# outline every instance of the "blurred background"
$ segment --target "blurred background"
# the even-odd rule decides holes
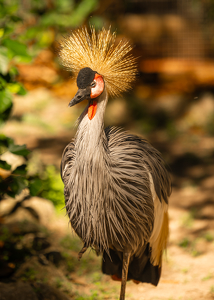
[[[127,299],[184,299],[189,300],[214,299],[214,134],[214,2],[210,0],[88,0],[0,0],[0,190],[0,298],[9,300],[18,299],[72,299],[81,300],[118,299],[120,284],[113,282],[100,271],[101,259],[91,251],[87,252],[79,263],[76,256],[82,245],[78,238],[71,233],[64,208],[63,186],[59,173],[62,152],[76,132],[75,121],[84,109],[86,101],[72,108],[68,108],[68,104],[78,89],[72,77],[60,64],[57,51],[60,40],[72,30],[83,25],[92,25],[99,31],[103,26],[117,32],[117,40],[128,39],[134,47],[132,54],[138,58],[138,76],[132,90],[119,98],[110,99],[106,110],[105,121],[106,126],[113,125],[122,127],[145,138],[162,153],[172,177],[173,192],[170,201],[170,239],[167,254],[164,260],[161,280],[159,286],[155,288],[147,284],[136,285],[129,281],[127,288]]]

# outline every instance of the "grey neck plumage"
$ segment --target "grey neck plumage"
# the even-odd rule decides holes
[[[105,110],[108,100],[108,96],[105,88],[103,92],[97,99],[97,110],[95,116],[91,121],[87,116],[88,105],[79,120],[79,124],[75,139],[75,145],[76,155],[83,158],[84,160],[91,157],[96,155],[103,154],[102,150],[106,143],[106,138],[104,130],[104,122],[103,122]]]

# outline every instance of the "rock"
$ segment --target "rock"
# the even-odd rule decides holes
[[[51,250],[53,251],[48,251],[48,252],[44,254],[46,258],[50,261],[55,265],[58,265],[61,260],[63,260],[63,258],[60,252],[56,250]]]
[[[41,265],[48,266],[49,264],[49,262],[45,256],[46,255],[40,254],[38,256],[38,260]]]
[[[15,199],[8,197],[8,198],[1,201],[1,213],[2,215],[6,214],[11,211],[14,206],[19,202],[20,204],[19,208],[12,214],[7,216],[7,218],[5,218],[5,223],[10,223],[15,221],[19,221],[28,220],[32,222],[38,222],[43,225],[48,225],[51,220],[55,215],[55,209],[53,203],[49,200],[37,197],[32,197],[22,202],[20,202],[20,197],[16,199]]]
[[[0,282],[0,300],[39,300],[69,300],[70,298],[62,292],[53,287],[46,284],[40,283],[33,283],[32,286],[28,283],[20,281],[16,281],[18,282],[8,283],[4,283]]]
[[[33,249],[37,251],[39,251],[43,250],[47,248],[51,245],[49,241],[48,242],[47,237],[39,235],[38,235],[34,237],[33,244]]]
[[[22,246],[28,249],[31,249],[33,244],[33,242],[35,235],[34,233],[29,233],[27,234],[22,237],[22,241],[20,242],[22,242]]]
[[[19,166],[25,163],[26,161],[24,157],[19,155],[14,154],[8,151],[6,152],[5,152],[1,155],[1,159],[5,161],[9,164],[11,165],[11,169],[12,171],[14,170]]]
[[[24,221],[15,221],[8,224],[4,224],[0,226],[0,232],[8,232],[9,234],[16,235],[23,235],[31,233],[35,233],[39,232],[39,226],[35,223],[26,220]]]
[[[34,283],[34,287],[38,296],[39,300],[70,300],[70,298],[62,292],[53,287],[46,284],[38,283]]]
[[[37,296],[30,284],[22,282],[23,281],[18,281],[14,283],[4,283],[0,282],[0,300],[38,300]]]
[[[15,265],[13,263],[9,263],[6,261],[0,260],[0,278],[6,278],[10,276],[14,271]]]
[[[15,273],[13,276],[14,281],[15,280],[24,279],[24,280],[34,282],[38,282],[50,285],[51,286],[59,287],[59,285],[64,290],[68,291],[68,293],[71,293],[72,288],[72,284],[66,277],[60,269],[56,267],[53,263],[49,261],[45,261],[45,256],[41,254],[39,257],[35,256],[32,257],[27,260],[20,267]]]
[[[37,197],[33,197],[25,201],[24,202],[24,206],[33,208],[38,214],[39,216],[39,220],[42,225],[48,225],[50,221],[55,215],[55,209],[53,203],[49,200]]]

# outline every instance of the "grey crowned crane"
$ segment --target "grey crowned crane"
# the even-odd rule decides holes
[[[109,95],[115,96],[129,89],[136,75],[136,59],[129,53],[132,49],[128,42],[122,41],[115,43],[116,35],[109,30],[103,29],[97,33],[94,28],[89,29],[81,28],[74,31],[60,42],[59,54],[63,64],[76,75],[78,90],[76,94],[69,104],[70,108],[83,100],[88,100],[86,107],[79,118],[78,127],[75,137],[66,147],[63,153],[61,165],[61,174],[64,185],[64,193],[67,213],[72,227],[83,242],[83,247],[79,253],[79,259],[89,246],[103,256],[102,265],[103,273],[111,275],[113,279],[121,279],[121,285],[120,300],[125,300],[126,281],[132,279],[136,282],[145,282],[157,285],[161,276],[162,256],[163,252],[167,245],[169,231],[168,226],[168,200],[171,190],[170,177],[165,167],[161,154],[144,139],[113,127],[104,129],[104,115]]]

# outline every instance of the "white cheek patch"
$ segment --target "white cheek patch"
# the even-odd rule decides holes
[[[104,83],[103,79],[101,75],[97,75],[96,73],[94,80],[96,82],[96,86],[92,88],[91,89],[91,96],[90,94],[91,99],[98,97],[103,91],[104,89]]]

